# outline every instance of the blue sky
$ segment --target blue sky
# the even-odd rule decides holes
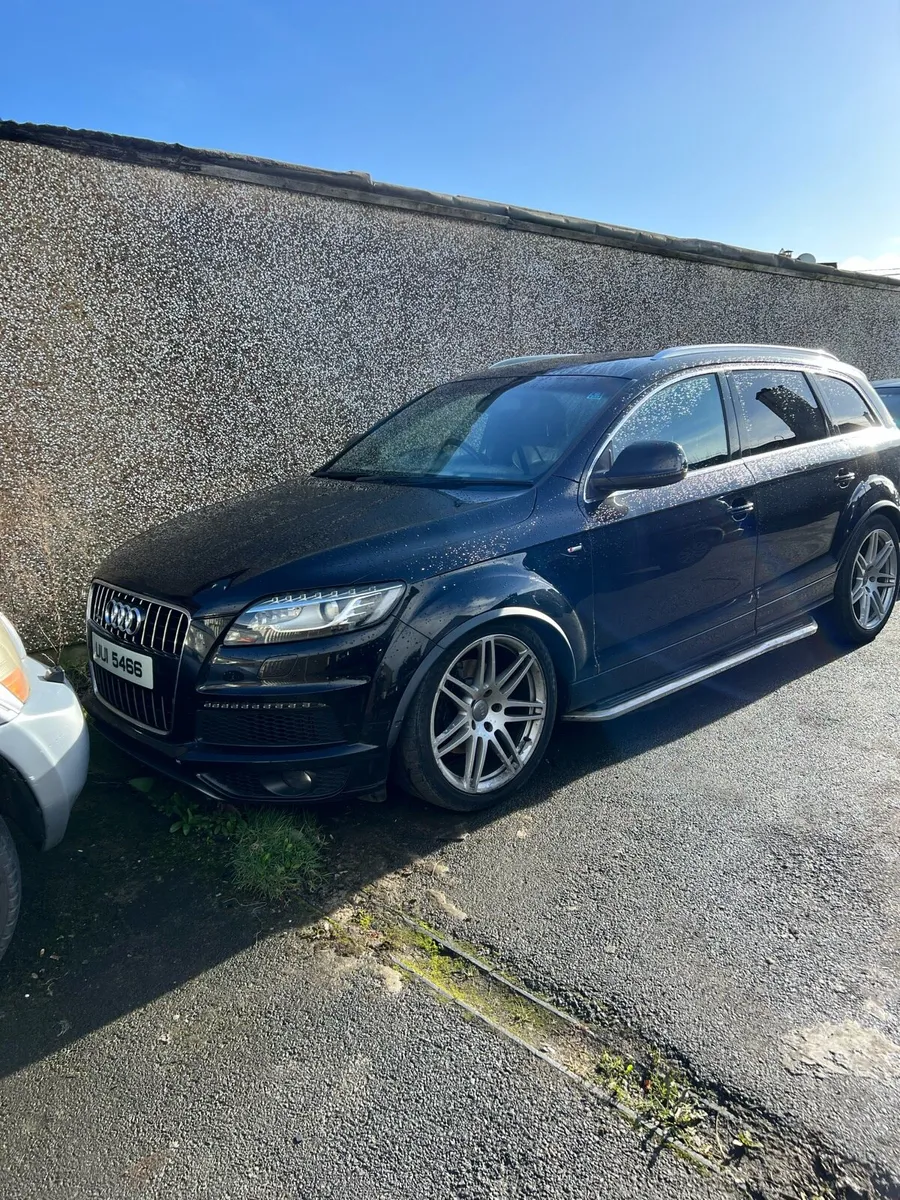
[[[115,3],[6,0],[0,49],[0,117],[110,131],[254,154],[336,169],[364,170],[381,180],[509,202],[662,232],[720,240],[767,250],[811,251],[821,260],[855,257],[900,267],[900,0],[595,0],[519,1],[495,0],[322,0],[318,2],[193,0]]]

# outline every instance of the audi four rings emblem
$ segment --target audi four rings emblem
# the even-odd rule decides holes
[[[140,608],[117,601],[111,599],[106,605],[103,612],[103,622],[107,627],[128,635],[134,634],[138,629],[145,615]]]

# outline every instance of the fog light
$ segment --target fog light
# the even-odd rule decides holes
[[[313,777],[308,771],[289,771],[284,773],[283,779],[288,786],[292,790],[302,794],[310,790],[313,784]]]
[[[273,794],[283,798],[301,798],[312,790],[314,782],[314,776],[309,772],[302,770],[288,770],[278,775],[266,776],[263,781],[264,788]]]

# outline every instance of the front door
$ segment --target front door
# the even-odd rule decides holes
[[[590,539],[594,566],[594,616],[597,700],[650,684],[752,637],[754,628],[754,578],[756,547],[756,518],[753,476],[740,459],[725,414],[721,383],[716,373],[692,374],[651,393],[626,416],[600,455],[597,466],[607,469],[626,445],[643,440],[672,440],[683,447],[690,468],[684,481],[666,487],[613,493],[591,509]]]

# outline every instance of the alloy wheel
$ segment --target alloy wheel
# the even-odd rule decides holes
[[[865,537],[856,555],[851,578],[851,603],[855,617],[862,629],[869,630],[877,628],[885,619],[891,608],[897,584],[897,550],[894,540],[886,530],[877,527]]]
[[[540,740],[547,714],[547,682],[542,668],[531,647],[508,633],[482,636],[462,650],[444,673],[432,704],[430,727],[432,756],[443,775],[455,788],[468,793],[494,792],[514,779],[532,756]]]

